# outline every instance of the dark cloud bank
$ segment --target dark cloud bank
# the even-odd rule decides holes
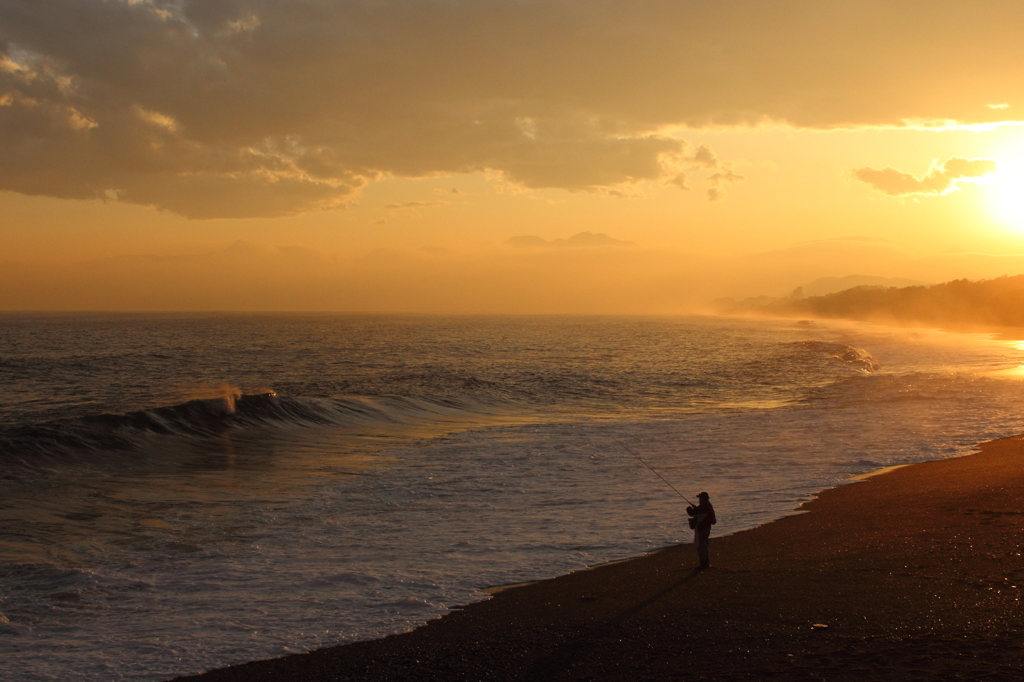
[[[770,120],[810,128],[903,124],[909,120],[995,121],[1010,118],[1019,105],[1024,6],[1017,2],[880,2],[636,0],[375,0],[0,0],[0,189],[53,197],[102,198],[152,205],[197,218],[275,216],[342,204],[375,178],[493,170],[526,187],[589,191],[656,178],[685,187],[684,170],[701,168],[710,153],[659,133],[664,126],[751,125]],[[734,177],[721,175],[711,188],[714,199]]]

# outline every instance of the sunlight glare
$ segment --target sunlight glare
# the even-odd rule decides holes
[[[999,168],[998,172],[981,182],[991,188],[991,197],[990,209],[995,220],[1005,228],[1024,235],[1024,144],[1019,143],[997,157]]]

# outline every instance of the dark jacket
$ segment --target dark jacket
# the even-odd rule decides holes
[[[692,517],[697,517],[704,516],[696,524],[690,525],[698,530],[703,531],[710,532],[711,526],[717,523],[717,521],[713,507],[709,501],[705,500],[695,507],[689,506],[686,508],[688,515]]]

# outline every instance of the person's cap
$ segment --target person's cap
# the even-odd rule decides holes
[[[710,495],[706,492],[701,492],[697,495],[698,499],[709,499]]]

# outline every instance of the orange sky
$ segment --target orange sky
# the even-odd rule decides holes
[[[784,293],[820,278],[864,275],[926,282],[1024,273],[1024,74],[1024,6],[1014,2],[907,2],[520,0],[0,0],[0,309],[189,309],[498,312],[668,313],[701,310],[716,297]]]

